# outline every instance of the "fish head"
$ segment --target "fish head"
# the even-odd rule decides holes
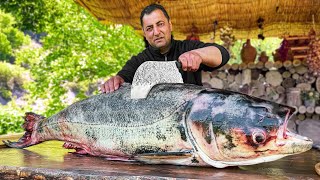
[[[255,164],[277,160],[285,156],[304,152],[312,148],[312,142],[310,139],[291,132],[287,129],[287,125],[290,118],[296,113],[296,109],[292,107],[234,92],[222,90],[212,90],[200,93],[199,96],[192,100],[186,120],[187,134],[195,150],[205,162],[216,167],[234,166]]]

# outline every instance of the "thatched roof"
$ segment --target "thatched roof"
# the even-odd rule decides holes
[[[263,35],[266,37],[279,37],[285,35],[298,35],[307,34],[313,25],[318,35],[320,30],[320,0],[210,0],[143,0],[138,1],[134,0],[74,0],[79,4],[85,8],[102,23],[128,24],[132,26],[137,30],[141,31],[139,16],[142,9],[146,6],[152,3],[158,3],[164,6],[167,10],[171,18],[173,25],[174,36],[179,39],[183,39],[191,33],[192,24],[198,28],[201,39],[209,40],[213,35],[213,24],[216,19],[218,23],[217,29],[227,25],[233,28],[236,38],[256,38],[261,31],[258,27],[257,19],[264,19],[263,26]]]

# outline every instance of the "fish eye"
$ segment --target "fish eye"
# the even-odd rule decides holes
[[[262,131],[256,131],[252,133],[252,139],[255,144],[261,144],[265,142],[266,138],[265,132],[264,134]]]

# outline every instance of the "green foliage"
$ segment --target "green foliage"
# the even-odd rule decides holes
[[[26,73],[26,71],[22,68],[18,66],[14,65],[4,62],[0,62],[0,82],[5,83],[8,85],[6,86],[10,86],[10,81],[14,81],[17,85],[22,85],[24,80],[24,73]],[[3,83],[2,86],[3,88]]]
[[[320,99],[320,95],[319,92],[312,88],[311,90],[307,91],[303,91],[301,92],[301,96],[302,100],[311,100],[318,101]]]
[[[30,38],[24,35],[23,32],[19,31],[18,29],[14,28],[15,21],[13,17],[9,14],[4,13],[0,9],[0,60],[5,61],[9,61],[13,56],[15,48],[16,49],[20,48],[22,45],[27,44],[30,42]]]
[[[279,47],[282,40],[278,38],[267,38],[263,40],[257,39],[251,39],[251,45],[256,48],[257,52],[257,59],[262,51],[266,51],[266,55],[269,56],[269,60],[273,61],[273,58],[272,53]],[[231,49],[233,56],[228,63],[231,64],[236,63],[240,64],[242,62],[241,59],[241,51],[243,44],[247,41],[244,39],[242,40],[237,40],[234,45]]]
[[[274,53],[276,49],[280,47],[280,43],[282,42],[282,39],[278,38],[267,38],[263,40],[255,39],[252,41],[252,45],[257,48],[257,56],[261,54],[262,51],[265,51],[267,56],[269,56],[269,60],[273,60],[273,56],[272,53]]]
[[[45,27],[52,22],[55,17],[63,16],[63,14],[57,14],[56,11],[56,7],[54,6],[57,1],[55,0],[1,0],[0,5],[0,9],[2,9],[6,11],[4,12],[10,13],[14,16],[17,21],[17,22],[16,26],[23,31],[27,30],[31,30],[31,31],[40,33],[41,32],[46,32]]]
[[[133,28],[127,26],[117,25],[102,25],[96,19],[86,12],[71,0],[65,1],[54,1],[49,3],[55,3],[55,9],[56,13],[65,15],[55,18],[51,24],[46,24],[47,35],[42,41],[43,45],[43,49],[37,49],[40,53],[36,52],[26,53],[22,50],[17,53],[18,62],[22,64],[29,64],[32,77],[35,81],[27,87],[33,100],[40,98],[45,99],[48,106],[45,115],[49,116],[64,108],[66,105],[72,103],[65,101],[69,87],[70,82],[78,85],[77,96],[76,100],[84,99],[90,85],[97,82],[101,78],[105,78],[116,73],[132,55],[136,54],[144,48],[142,38],[135,34]],[[34,60],[30,62],[29,57],[34,55]]]
[[[12,49],[10,43],[7,38],[6,35],[0,32],[0,60],[7,60],[11,57],[12,53]]]
[[[30,69],[31,67],[35,67],[36,65],[40,63],[40,62],[46,55],[46,54],[42,47],[34,47],[33,44],[29,44],[31,45],[25,46],[15,51],[14,55],[15,57],[15,64],[19,65],[27,69]]]
[[[22,118],[23,113],[17,109],[17,107],[6,106],[2,106],[0,103],[0,135],[10,133],[18,132],[22,132],[24,130],[21,128],[21,124],[22,126],[24,120]]]
[[[24,69],[18,66],[14,65],[4,62],[0,62],[0,94],[3,98],[7,99],[11,99],[12,94],[11,92],[17,85],[20,89],[21,88],[25,81],[24,75],[27,73]]]

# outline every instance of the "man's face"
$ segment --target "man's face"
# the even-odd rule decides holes
[[[144,35],[146,39],[149,43],[152,46],[160,49],[160,52],[164,53],[168,51],[171,39],[171,34],[172,26],[171,21],[168,21],[168,20],[165,16],[161,10],[157,9],[147,15],[144,15],[142,19],[143,23],[143,29]]]

